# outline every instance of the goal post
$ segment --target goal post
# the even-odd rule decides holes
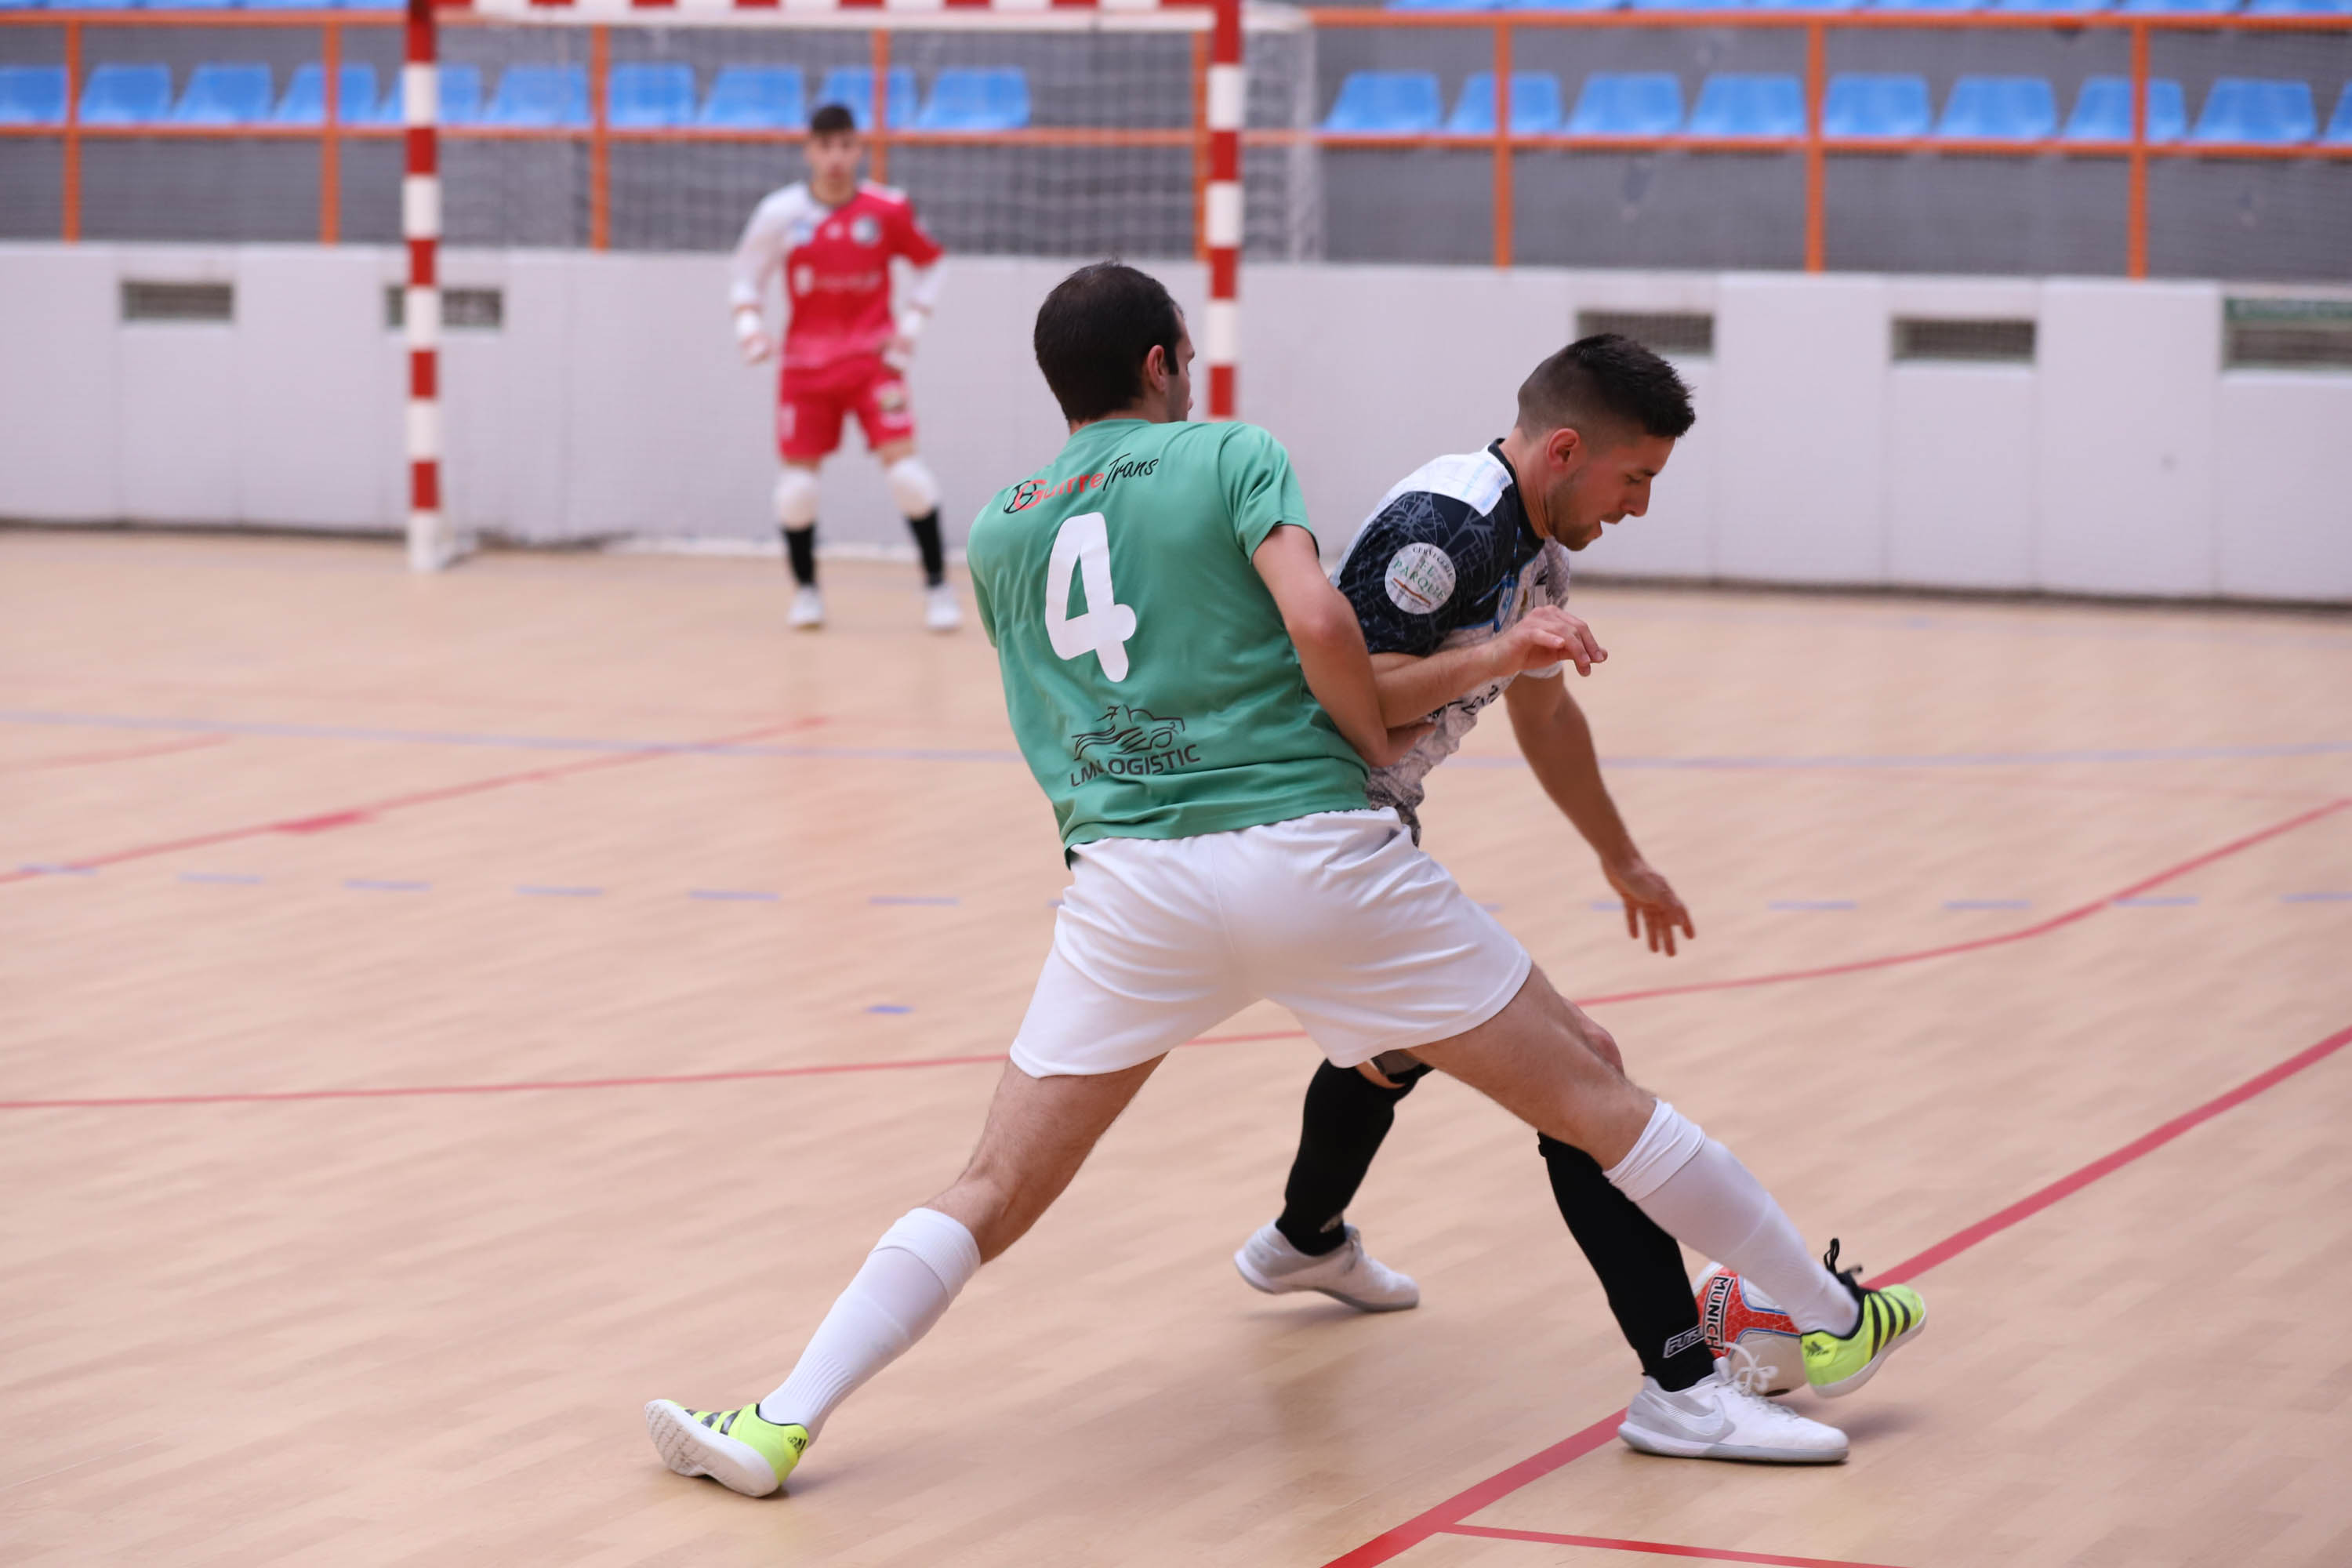
[[[439,571],[463,548],[446,500],[440,404],[441,247],[447,244],[680,251],[726,249],[819,101],[848,100],[868,137],[875,177],[905,185],[950,253],[1192,259],[1206,271],[1207,306],[1197,332],[1210,418],[1237,416],[1241,260],[1245,248],[1299,260],[1319,254],[1319,190],[1313,140],[1312,36],[1301,12],[1216,0],[407,0],[402,227],[406,247],[408,555],[415,571]],[[1244,132],[1254,124],[1278,132],[1245,152]]]

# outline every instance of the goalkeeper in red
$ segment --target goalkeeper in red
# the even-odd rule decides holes
[[[805,146],[809,178],[770,194],[754,210],[733,258],[731,291],[735,332],[747,363],[758,365],[778,351],[764,317],[763,300],[770,275],[781,271],[786,309],[776,430],[782,464],[773,504],[797,589],[789,617],[793,627],[814,630],[824,621],[814,556],[821,462],[839,447],[844,421],[854,414],[919,546],[926,584],[926,626],[951,632],[962,622],[953,592],[946,583],[937,481],[916,452],[915,427],[905,376],[919,335],[936,301],[942,248],[921,226],[903,192],[860,178],[866,146],[848,108],[830,103],[814,111]],[[893,260],[908,263],[908,279],[893,301]]]

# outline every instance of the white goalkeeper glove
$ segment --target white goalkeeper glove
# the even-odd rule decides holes
[[[740,309],[734,315],[735,334],[744,361],[748,365],[758,365],[770,358],[774,352],[774,344],[765,329],[761,317],[756,310]]]

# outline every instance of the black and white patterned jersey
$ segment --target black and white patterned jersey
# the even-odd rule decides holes
[[[1415,470],[1390,491],[1350,542],[1334,581],[1354,605],[1371,652],[1421,656],[1486,641],[1506,631],[1538,605],[1566,605],[1570,586],[1569,555],[1558,543],[1538,538],[1528,521],[1515,476],[1497,441],[1481,452],[1441,457]],[[1458,748],[1485,709],[1501,695],[1514,676],[1484,684],[1436,710],[1433,728],[1401,763],[1370,773],[1367,792],[1373,806],[1393,806],[1413,823],[1427,773]]]

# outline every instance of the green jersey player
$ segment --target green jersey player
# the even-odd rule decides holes
[[[992,500],[971,532],[967,556],[1021,747],[1055,812],[1073,873],[1049,954],[971,1163],[952,1184],[887,1230],[778,1388],[751,1407],[703,1411],[656,1399],[645,1411],[653,1441],[668,1468],[757,1497],[777,1489],[840,1401],[931,1329],[971,1275],[1034,1225],[1169,1049],[1255,1000],[1290,1007],[1329,1061],[1348,1068],[1399,1048],[1485,1092],[1540,1131],[1586,1152],[1665,1231],[1763,1286],[1807,1333],[1808,1374],[1826,1393],[1855,1387],[1925,1321],[1918,1298],[1902,1288],[1864,1293],[1811,1257],[1794,1226],[1729,1152],[1622,1074],[1614,1042],[1535,971],[1525,951],[1420,849],[1393,809],[1367,804],[1364,768],[1397,762],[1423,732],[1387,730],[1357,615],[1323,574],[1286,454],[1269,436],[1244,426],[1190,426],[1190,337],[1165,288],[1136,268],[1103,262],[1065,279],[1042,305],[1034,337],[1037,359],[1073,432],[1055,462]]]

